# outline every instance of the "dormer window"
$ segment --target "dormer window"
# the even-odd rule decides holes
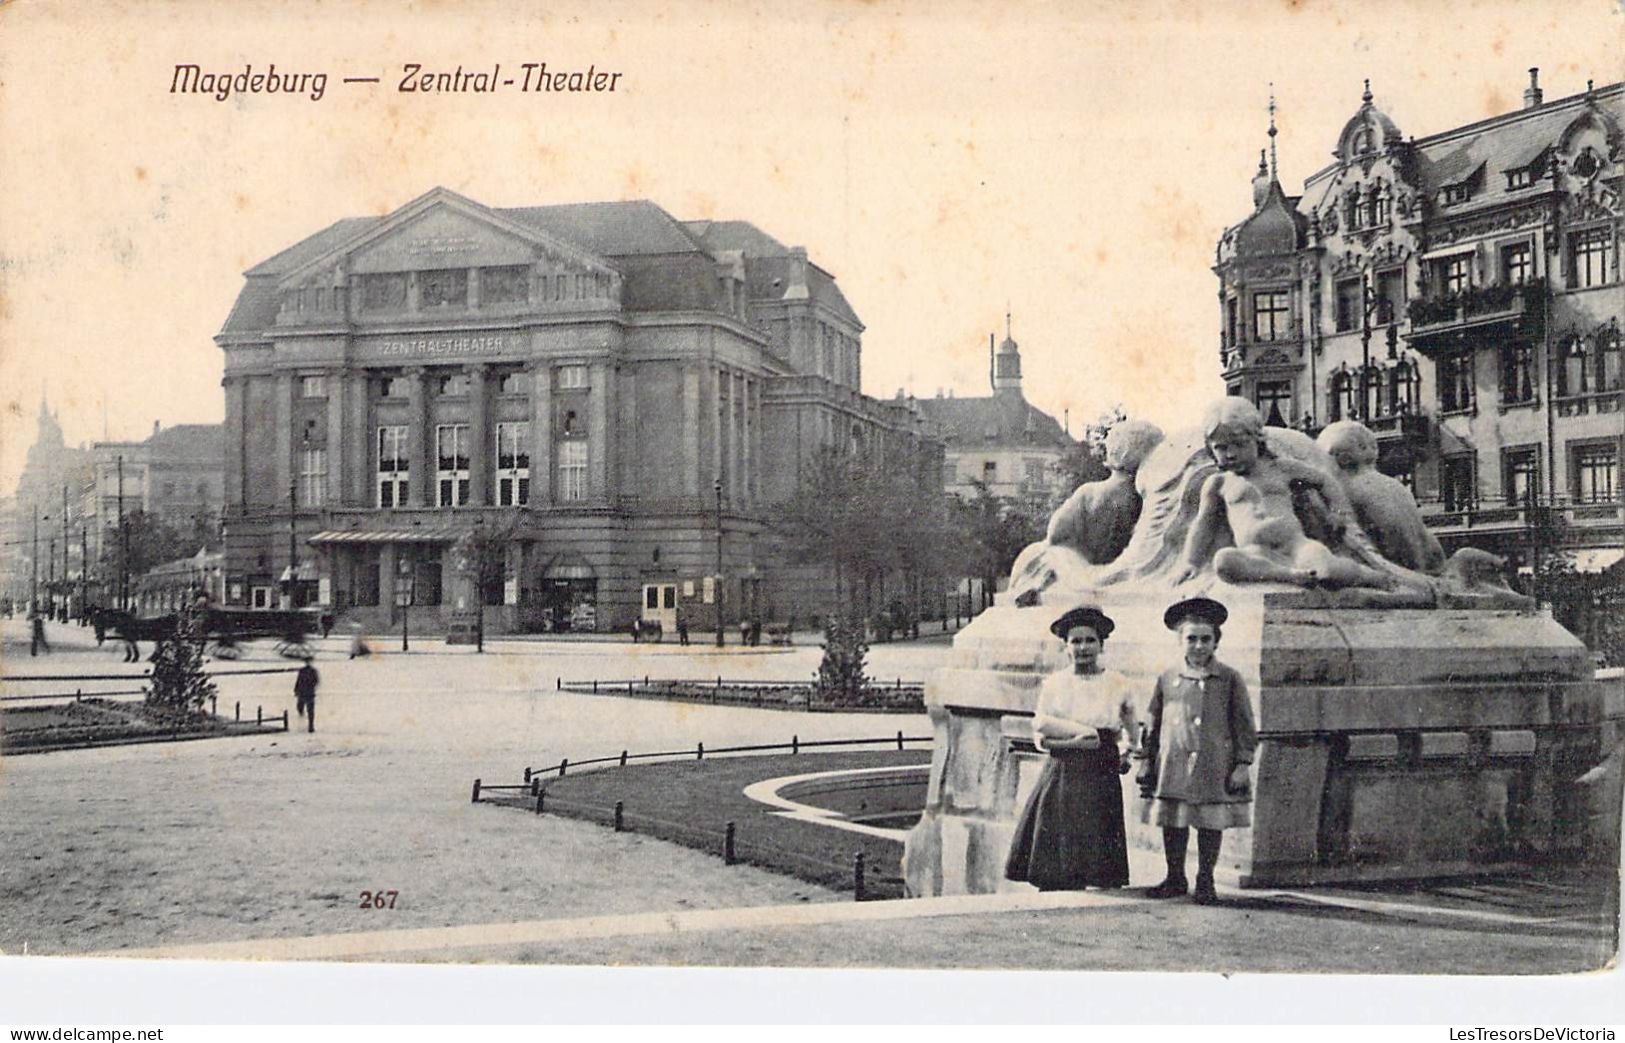
[[[1443,201],[1445,205],[1453,205],[1469,201],[1471,197],[1471,186],[1467,183],[1445,186],[1443,193]]]
[[[1532,168],[1527,167],[1518,170],[1514,170],[1505,172],[1508,190],[1524,189],[1532,186],[1536,180],[1536,171]]]
[[[1371,128],[1367,127],[1360,130],[1353,139],[1353,152],[1357,155],[1368,153],[1374,150],[1374,137]]]

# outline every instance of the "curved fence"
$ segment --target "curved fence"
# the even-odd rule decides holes
[[[563,758],[555,765],[525,768],[522,783],[490,784],[474,779],[471,802],[500,804],[543,814],[549,811],[623,831],[636,832],[719,855],[727,865],[746,863],[781,872],[837,890],[850,890],[856,900],[902,897],[902,880],[896,867],[901,845],[889,839],[863,838],[849,858],[822,854],[823,844],[797,846],[772,840],[773,829],[759,829],[752,834],[740,829],[737,818],[707,826],[640,809],[628,810],[625,800],[585,800],[549,792],[549,785],[568,776],[572,768],[587,776],[642,762],[700,762],[710,758],[741,758],[752,755],[873,750],[898,752],[931,743],[930,736],[908,736],[900,731],[884,737],[802,741],[796,735],[787,743],[708,747],[701,743],[690,749],[634,753],[626,749],[617,755],[574,760]]]

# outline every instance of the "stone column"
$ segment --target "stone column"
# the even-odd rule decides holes
[[[745,394],[746,382],[744,374],[736,372],[730,376],[730,403],[731,495],[737,505],[743,505],[746,494],[745,460],[747,455],[745,447]]]
[[[590,389],[588,411],[588,500],[602,503],[609,498],[608,474],[609,438],[608,422],[613,394],[612,368],[601,361],[592,363],[589,371]]]
[[[701,375],[697,363],[686,363],[683,368],[681,434],[683,454],[682,492],[685,496],[692,497],[699,495],[701,483],[700,469],[700,405]]]
[[[389,613],[388,618],[393,619],[396,584],[397,554],[395,543],[385,543],[380,545],[378,586],[379,608],[384,609]]]
[[[409,506],[422,507],[434,502],[430,491],[434,483],[433,469],[430,465],[432,451],[428,404],[427,373],[423,367],[412,367],[406,371],[409,387],[409,424],[408,442],[410,447],[409,482]]]
[[[285,508],[288,485],[293,474],[293,447],[296,443],[293,427],[293,399],[294,381],[292,372],[279,372],[275,378],[275,393],[276,427],[275,442],[276,464],[274,472],[275,487],[267,499],[272,503],[282,503]]]
[[[328,468],[325,500],[329,506],[341,506],[345,501],[346,480],[349,472],[348,462],[344,458],[350,443],[344,436],[343,429],[346,414],[345,399],[348,390],[348,382],[342,370],[330,370],[324,376],[327,393],[327,407],[325,447]]]
[[[477,507],[489,505],[492,501],[489,490],[493,458],[492,432],[490,428],[487,380],[488,366],[482,363],[469,365],[466,369],[469,379],[470,418],[469,431],[470,504]]]
[[[756,411],[756,380],[743,379],[743,403],[739,415],[742,419],[739,443],[743,449],[743,462],[738,468],[745,507],[754,507],[756,500],[756,425],[753,418]]]
[[[530,475],[530,502],[532,506],[543,507],[551,506],[554,501],[554,467],[552,433],[552,368],[548,361],[540,361],[533,364],[531,371],[530,412],[531,434]]]
[[[244,473],[246,441],[245,432],[245,405],[246,379],[239,377],[226,377],[221,381],[225,391],[225,410],[224,433],[226,452],[223,498],[225,504],[246,504]],[[98,511],[103,498],[102,490],[98,487],[96,497]]]
[[[345,503],[352,506],[374,506],[376,502],[375,483],[377,434],[370,417],[370,389],[367,371],[359,370],[344,375],[346,423],[343,432],[347,475]]]

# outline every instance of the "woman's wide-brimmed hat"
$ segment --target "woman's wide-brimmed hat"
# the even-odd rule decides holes
[[[1228,619],[1228,611],[1224,605],[1217,601],[1204,597],[1194,597],[1177,602],[1165,611],[1163,619],[1165,626],[1171,630],[1177,629],[1183,621],[1192,620],[1209,623],[1215,626],[1220,626]]]
[[[1091,606],[1081,606],[1071,609],[1059,617],[1051,624],[1050,629],[1055,636],[1064,640],[1073,628],[1081,626],[1090,627],[1103,642],[1115,628],[1115,622],[1098,608]]]

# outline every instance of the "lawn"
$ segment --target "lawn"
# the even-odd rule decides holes
[[[863,853],[867,896],[896,897],[901,895],[901,841],[787,818],[744,794],[745,787],[765,779],[816,772],[930,763],[929,750],[883,751],[732,757],[614,767],[541,779],[544,814],[562,814],[613,827],[615,803],[621,802],[623,828],[721,855],[727,823],[735,823],[735,851],[738,861],[786,873],[833,889],[850,891],[854,886],[854,857]],[[864,791],[888,805],[851,806],[851,798],[837,793],[805,802],[838,810],[852,818],[877,819],[894,813],[919,812],[925,797],[923,776],[918,787]],[[493,802],[533,812],[535,801],[527,795],[496,797]]]

